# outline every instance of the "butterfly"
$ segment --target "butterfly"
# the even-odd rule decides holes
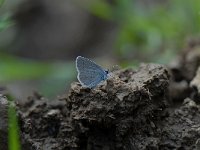
[[[108,71],[103,69],[102,67],[98,65],[94,62],[87,58],[80,56],[79,55],[76,59],[76,68],[78,73],[77,78],[79,82],[80,82],[83,87],[93,88],[95,87],[101,82],[107,79],[108,77],[109,72]]]

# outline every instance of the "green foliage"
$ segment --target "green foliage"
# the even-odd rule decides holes
[[[62,93],[69,87],[71,82],[75,79],[76,73],[75,66],[74,62],[68,63],[58,62],[56,63],[51,64],[51,72],[45,77],[39,87],[38,86],[39,91],[46,96],[50,97],[54,97],[55,95],[59,95],[60,92],[60,95],[62,90]]]
[[[0,77],[0,82],[4,81],[21,80],[36,79],[46,75],[49,73],[50,73],[50,65],[46,63],[32,61],[30,60],[22,59],[8,55],[2,54],[0,54],[0,68],[1,72]]]
[[[91,1],[89,7],[89,8],[93,14],[94,14],[101,17],[106,19],[111,18],[112,14],[111,10],[111,6],[104,1],[106,0],[93,0],[95,1]]]
[[[9,150],[21,150],[20,137],[19,131],[18,120],[16,114],[15,108],[12,105],[12,103],[10,103],[8,111],[8,120],[9,118],[8,123],[9,127],[8,128],[8,146]]]
[[[30,80],[34,81],[34,80],[38,81],[38,85],[37,89],[44,95],[48,97],[50,97],[54,96],[67,87],[74,78],[75,76],[75,65],[73,61],[73,63],[65,62],[52,62],[50,63],[30,60],[28,59],[24,59],[1,53],[0,54],[0,82],[3,83],[19,80],[20,81]]]
[[[2,6],[5,0],[0,0],[0,8]]]
[[[7,14],[3,15],[1,15],[0,18],[0,32],[13,24],[13,21],[11,21],[10,16]],[[1,7],[5,1],[6,0],[0,0],[0,9]]]
[[[200,18],[199,14],[200,6],[200,1],[194,0],[190,1],[184,0],[175,0],[171,1],[170,0],[168,5],[159,5],[152,9],[151,8],[147,9],[143,8],[144,9],[137,9],[138,7],[136,5],[132,11],[132,16],[128,16],[121,24],[121,27],[117,43],[117,51],[118,55],[123,56],[129,55],[133,50],[137,51],[140,50],[139,56],[144,60],[152,60],[156,61],[161,58],[166,56],[166,51],[171,51],[169,58],[172,58],[175,54],[177,50],[175,49],[180,49],[186,37],[192,34],[195,35],[197,32],[199,35],[200,25]],[[125,49],[128,44],[128,55]]]
[[[9,15],[4,15],[0,17],[0,32],[5,29],[14,24],[15,23],[11,20]]]
[[[88,10],[91,13],[103,19],[111,19],[112,17],[112,10],[111,5],[107,3],[107,0],[83,0],[85,1],[79,0],[75,0],[75,1],[79,6],[84,8]]]
[[[106,15],[101,16],[101,14],[107,12],[112,15],[111,19],[115,21],[119,26],[119,30],[118,37],[116,43],[116,55],[121,59],[130,61],[134,59],[146,61],[150,61],[166,63],[167,62],[174,57],[177,52],[183,45],[185,39],[191,35],[195,36],[199,36],[200,26],[200,0],[171,0],[164,2],[160,4],[152,4],[152,6],[148,6],[142,5],[138,1],[126,0],[114,0],[112,7],[109,4],[109,11],[107,10],[104,12],[104,8],[101,9],[102,13],[98,13],[93,10],[91,12],[101,17]]]

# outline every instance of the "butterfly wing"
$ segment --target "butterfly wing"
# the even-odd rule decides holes
[[[78,76],[77,77],[79,81],[82,85],[90,88],[94,87],[103,80],[104,80],[104,76],[107,75],[103,69],[98,65],[92,61],[86,58],[79,56],[78,56],[76,60],[76,67],[78,72]]]
[[[76,59],[76,67],[78,71],[84,70],[83,71],[86,69],[97,70],[101,72],[104,71],[103,68],[98,65],[94,62],[87,58],[81,57],[83,56],[78,56]]]
[[[103,79],[102,75],[97,72],[92,72],[89,71],[85,72],[80,72],[78,75],[78,79],[80,83],[84,86],[91,88],[92,88],[96,86],[98,85],[96,84],[99,84]]]

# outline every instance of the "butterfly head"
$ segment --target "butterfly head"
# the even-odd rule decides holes
[[[104,73],[109,74],[109,70],[108,69],[104,71],[106,72]]]

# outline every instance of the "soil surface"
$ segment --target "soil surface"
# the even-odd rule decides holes
[[[84,88],[78,83],[72,83],[70,91],[54,100],[50,101],[41,95],[36,93],[29,97],[26,103],[15,105],[18,113],[22,147],[25,150],[172,150],[200,150],[200,93],[200,48],[199,43],[192,43],[185,49],[184,53],[168,66],[164,66],[157,64],[142,64],[137,70],[129,69],[120,70],[113,72],[113,77],[104,82],[93,89]],[[1,95],[0,100],[0,144],[3,149],[7,149],[7,141],[5,137],[7,134],[7,116],[5,115],[8,107],[7,98]]]

